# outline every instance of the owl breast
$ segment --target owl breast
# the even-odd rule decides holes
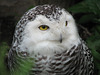
[[[55,53],[54,56],[49,56],[38,54],[35,56],[36,60],[35,61],[35,65],[32,69],[31,74],[40,75],[90,75],[88,72],[89,69],[87,69],[88,67],[88,63],[87,65],[86,59],[84,55],[84,52],[80,51],[82,50],[84,51],[81,44],[79,45],[77,46],[79,47],[73,46],[70,50],[66,50],[64,51],[59,53]]]
[[[93,62],[93,58],[90,51],[86,45],[82,42],[83,43],[76,45],[78,46],[74,45],[71,49],[67,50],[65,50],[61,52],[55,52],[54,55],[51,56],[40,54],[39,53],[32,58],[32,62],[34,57],[34,60],[35,58],[34,64],[31,70],[30,75],[93,75],[93,69],[94,67]],[[16,59],[15,61],[15,57],[20,53],[17,54],[16,51],[12,50],[10,51],[9,60],[9,67],[11,71],[14,71],[19,64],[21,64],[21,62]],[[20,55],[24,55],[21,57],[25,57],[28,56],[27,52],[21,52]],[[24,58],[23,61],[25,60]]]

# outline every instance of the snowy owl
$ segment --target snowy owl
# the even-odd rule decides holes
[[[15,32],[13,39],[12,46],[9,52],[8,57],[8,65],[11,71],[11,72],[15,70],[18,63],[20,63],[21,62],[16,60],[18,59],[15,59],[15,56],[19,57],[21,59],[26,60],[22,58],[30,57],[29,58],[34,58],[34,66],[33,66],[29,75],[51,75],[93,75],[93,58],[89,49],[86,45],[84,41],[80,38],[75,22],[75,21],[71,14],[65,10],[65,9],[55,5],[40,5],[31,9],[24,14],[21,18],[16,27]],[[26,66],[25,64],[24,66]]]

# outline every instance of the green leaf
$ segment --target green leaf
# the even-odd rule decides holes
[[[69,8],[68,10],[76,14],[77,13],[87,13],[89,10],[87,4],[84,2],[80,2],[82,3],[79,3]]]
[[[98,47],[96,46],[100,44],[100,40],[98,41],[94,41],[96,42],[89,40],[87,40],[88,45],[91,50],[93,57],[100,62],[100,56],[99,52],[96,51],[97,48]]]
[[[25,60],[24,58],[24,61],[21,59],[18,60],[17,58],[17,60],[21,63],[16,65],[17,67],[13,73],[11,74],[14,75],[29,75],[30,73],[31,68],[32,70],[33,63],[29,61],[31,60],[27,59]]]
[[[86,0],[86,2],[90,11],[91,12],[92,12],[97,15],[100,16],[100,0]]]
[[[10,75],[7,69],[7,63],[5,63],[5,59],[7,56],[6,57],[7,51],[9,48],[9,47],[6,42],[2,42],[0,46],[0,75]]]
[[[100,72],[99,73],[100,69],[100,25],[96,25],[93,30],[93,35],[88,38],[87,41],[88,45],[91,50],[92,54],[94,58],[94,61],[95,67],[98,71],[99,74]]]
[[[83,1],[69,8],[68,10],[74,13],[74,14],[81,13],[90,13],[100,16],[100,0],[87,0]]]
[[[15,58],[16,61],[15,62],[14,72],[13,70],[11,74],[14,75],[29,75],[30,73],[30,71],[34,65],[34,61],[32,57],[32,59],[29,57],[22,57],[24,58],[17,56]]]
[[[82,24],[89,22],[93,22],[95,18],[96,17],[92,14],[87,14],[83,16],[79,19],[79,23],[81,24],[84,23]]]

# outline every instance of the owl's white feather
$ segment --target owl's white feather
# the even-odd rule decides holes
[[[59,20],[52,20],[54,19],[49,20],[49,19],[42,15],[38,15],[34,21],[32,21],[28,22],[23,33],[24,37],[23,36],[23,41],[22,41],[20,46],[18,47],[22,48],[20,50],[26,51],[30,53],[32,55],[34,53],[39,53],[45,55],[51,55],[55,54],[53,53],[57,51],[59,52],[63,50],[69,49],[74,45],[78,45],[80,41],[79,42],[80,38],[78,34],[77,28],[74,20],[72,16],[67,12],[63,9],[62,10],[62,15],[61,15]],[[46,25],[49,26],[49,29],[44,31],[40,30],[38,27],[42,25]],[[60,44],[61,35],[62,37],[62,41]],[[67,27],[66,24],[66,20],[67,22]]]

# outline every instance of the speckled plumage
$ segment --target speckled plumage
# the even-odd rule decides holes
[[[30,74],[32,75],[93,75],[93,58],[90,51],[84,42],[84,41],[82,41],[77,32],[77,29],[76,26],[74,25],[75,24],[73,19],[69,13],[63,9],[54,5],[40,5],[40,6],[36,6],[36,7],[31,9],[23,15],[20,21],[18,23],[15,30],[15,34],[14,35],[12,46],[9,52],[9,55],[8,55],[8,65],[11,71],[14,71],[17,65],[16,65],[17,63],[21,63],[19,61],[17,61],[17,59],[15,59],[16,56],[20,57],[20,59],[23,59],[23,56],[25,59],[26,57],[30,57],[32,58],[35,59],[35,66],[33,66],[33,68],[31,70]],[[33,26],[34,25],[35,26],[35,23],[37,23],[38,21],[41,22],[41,23],[38,24],[45,24],[46,23],[46,26],[49,21],[51,24],[54,24],[55,23],[55,27],[52,28],[51,26],[51,29],[55,28],[54,31],[52,30],[50,31],[50,34],[52,34],[50,36],[48,35],[49,37],[47,37],[47,32],[45,33],[45,31],[42,31],[42,34],[43,34],[43,39],[42,36],[39,39],[42,39],[38,41],[38,40],[35,40],[35,37],[38,39],[38,37],[36,37],[38,33],[38,31],[37,31],[37,34],[34,33],[33,34],[30,34],[30,32],[33,32],[28,28],[29,26]],[[66,24],[62,22],[63,20],[64,22],[66,21],[65,18],[64,18],[67,12],[68,25],[67,25],[67,28],[65,28],[66,26],[62,28],[61,26],[57,26],[62,24]],[[58,30],[56,33],[54,33],[57,28]],[[46,35],[45,38],[44,38],[44,34]],[[34,35],[34,37],[33,36],[30,36],[30,35]],[[43,17],[41,21],[41,17]],[[67,32],[67,30],[69,30],[69,32]],[[44,20],[45,22],[42,22]],[[62,23],[59,23],[59,22],[62,22]],[[70,27],[72,30],[70,30]],[[51,33],[51,31],[53,31],[53,32]],[[28,35],[28,32],[30,35]],[[60,39],[58,38],[60,36]],[[44,39],[47,39],[44,41]],[[34,30],[37,29],[35,28]],[[64,16],[62,16],[63,14]],[[55,39],[54,37],[56,37]],[[29,40],[30,38],[31,40]],[[63,40],[61,41],[61,39]],[[41,41],[43,42],[41,43]],[[29,49],[28,47],[30,47]],[[54,22],[54,23],[51,22]],[[32,27],[29,27],[32,28]],[[53,37],[53,40],[52,37]],[[29,39],[26,39],[29,38]],[[27,42],[30,41],[30,42]]]

